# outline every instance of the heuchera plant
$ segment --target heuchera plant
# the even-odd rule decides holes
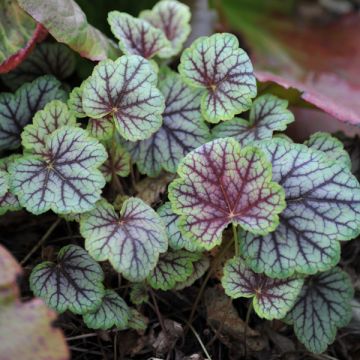
[[[351,315],[350,301],[353,293],[348,276],[337,265],[340,258],[340,243],[360,235],[360,184],[351,171],[351,161],[341,142],[329,134],[316,132],[302,145],[281,134],[294,119],[284,100],[270,94],[258,94],[251,61],[234,35],[225,33],[199,38],[181,54],[178,70],[167,65],[174,56],[179,55],[190,31],[188,6],[173,0],[162,0],[153,9],[142,12],[138,18],[116,11],[109,12],[108,22],[123,54],[116,59],[104,59],[95,66],[91,75],[68,95],[60,83],[74,71],[74,62],[69,48],[58,44],[43,44],[37,47],[29,59],[3,79],[15,92],[0,94],[0,148],[8,155],[0,160],[0,214],[25,208],[28,212],[37,215],[51,210],[69,221],[78,221],[85,246],[67,245],[58,252],[56,261],[47,261],[35,266],[30,277],[30,288],[59,314],[67,310],[82,315],[86,325],[92,329],[126,328],[145,329],[147,319],[125,302],[118,292],[104,286],[104,273],[100,262],[108,260],[115,271],[130,283],[130,301],[136,305],[148,301],[148,289],[179,290],[191,285],[214,266],[210,249],[233,246],[232,258],[225,262],[221,282],[227,295],[233,298],[251,298],[255,312],[264,319],[280,319],[293,326],[298,339],[312,352],[323,352],[334,339],[338,327],[346,325]],[[135,171],[154,179],[166,173],[173,174],[166,198],[152,206],[134,195],[137,189]],[[233,236],[223,236],[229,227]]]

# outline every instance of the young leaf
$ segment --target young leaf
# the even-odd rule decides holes
[[[279,183],[285,190],[287,207],[280,215],[280,223],[274,232],[263,237],[247,233],[240,245],[247,264],[256,272],[265,272],[268,276],[284,278],[291,276],[295,272],[309,274],[328,269],[338,262],[340,254],[340,245],[338,240],[349,240],[357,236],[360,231],[360,185],[354,176],[343,166],[329,159],[325,153],[310,149],[303,145],[291,143],[282,139],[260,141],[258,145],[272,163],[273,171],[273,180]]]
[[[0,150],[7,149],[14,149],[20,146],[20,135],[26,125],[30,123],[35,113],[43,108],[50,101],[55,99],[62,100],[66,100],[66,93],[60,87],[62,84],[51,75],[45,75],[35,80],[31,83],[27,83],[21,86],[14,94],[8,93],[0,93]]]
[[[102,282],[104,279],[104,274],[99,264],[89,256],[87,252],[79,246],[73,245],[69,245],[64,247],[59,251],[58,256],[57,263],[46,261],[36,266],[33,270],[30,276],[30,287],[36,296],[43,298],[46,303],[52,308],[61,313],[67,310],[77,314],[83,314],[96,309],[100,306],[102,297],[104,296],[104,288]]]
[[[40,214],[51,209],[58,214],[72,212],[81,213],[91,210],[101,195],[101,190],[105,184],[105,180],[98,168],[106,159],[107,155],[105,149],[97,140],[90,138],[85,130],[78,128],[62,127],[47,137],[42,155],[25,155],[17,160],[10,166],[11,182],[10,186],[11,190],[19,199],[21,205],[34,214]]]
[[[113,116],[117,130],[127,140],[133,141],[145,139],[158,130],[161,125],[162,121],[161,115],[164,109],[164,98],[160,92],[156,87],[157,77],[152,67],[148,61],[139,56],[133,55],[131,56],[123,56],[115,61],[107,60],[101,62],[95,67],[91,76],[83,85],[82,105],[83,109],[87,116],[94,118],[102,118],[110,114]]]
[[[75,71],[75,57],[73,52],[68,47],[63,44],[57,43],[41,43],[35,47],[35,48],[27,58],[17,67],[10,72],[2,76],[2,80],[10,89],[15,90],[21,85],[27,82],[30,82],[34,80],[38,77],[47,74],[54,75],[57,79],[62,80],[70,76]]]
[[[3,179],[7,188],[7,189],[1,196],[1,189],[0,192],[0,215],[4,214],[8,211],[16,211],[21,209],[21,206],[16,196],[12,194],[8,188],[9,182],[9,168],[12,163],[22,155],[15,154],[8,157],[0,159],[0,189],[1,187],[1,173],[5,174],[5,177]]]
[[[108,204],[105,200],[98,202],[96,208],[82,217],[80,227],[80,231],[85,240],[85,246],[93,258],[99,261],[109,260],[115,270],[121,273],[127,279],[134,282],[138,282],[144,280],[155,266],[158,260],[159,254],[166,251],[168,244],[164,226],[155,211],[141,200],[136,198],[130,198],[124,202],[119,217],[112,205]]]
[[[114,131],[114,124],[111,115],[103,118],[95,119],[93,118],[89,119],[87,130],[91,135],[92,136],[102,141],[106,141],[112,138]]]
[[[77,118],[82,118],[87,116],[84,112],[82,104],[83,86],[83,85],[80,87],[75,87],[71,92],[67,103],[68,107]]]
[[[223,230],[231,223],[238,224],[243,228],[255,234],[267,234],[278,226],[278,215],[285,207],[283,188],[271,180],[271,165],[260,151],[253,147],[240,148],[239,144],[232,138],[226,138],[213,141],[198,148],[187,155],[179,166],[178,173],[180,178],[173,181],[169,187],[169,196],[174,212],[181,216],[179,227],[184,235],[205,248],[210,249],[221,243]]]
[[[237,141],[239,141],[241,145],[247,145],[254,141],[272,138],[273,132],[285,130],[288,124],[294,121],[294,116],[287,108],[288,102],[269,94],[267,94],[260,97],[254,101],[250,112],[249,121],[237,118],[227,121],[216,126],[212,131],[214,138],[235,137]]]
[[[172,46],[166,38],[164,33],[151,25],[146,20],[135,18],[128,14],[117,11],[111,11],[108,15],[108,20],[112,32],[119,41],[120,49],[127,55],[138,55],[144,58],[149,59],[156,55],[162,56],[161,51]]]
[[[350,169],[352,165],[350,157],[348,153],[344,148],[344,146],[341,141],[327,133],[317,132],[310,136],[309,140],[305,141],[304,144],[313,149],[322,151],[326,153],[329,158]]]
[[[201,103],[201,111],[206,120],[212,123],[217,123],[221,120],[227,120],[232,119],[234,115],[249,109],[251,105],[251,99],[256,96],[256,80],[254,75],[252,65],[247,55],[240,47],[237,39],[233,34],[224,33],[222,34],[215,34],[209,37],[201,37],[194,42],[191,46],[182,53],[179,71],[184,80],[190,85],[204,90]]]
[[[208,269],[210,265],[210,262],[207,256],[203,255],[201,258],[193,263],[193,271],[186,280],[178,282],[177,282],[173,288],[173,290],[181,290],[194,284],[194,282],[202,277]]]
[[[166,57],[170,57],[177,54],[181,51],[183,45],[189,35],[191,30],[190,23],[191,14],[188,6],[178,1],[172,0],[164,0],[159,2],[150,10],[145,10],[140,13],[139,17],[146,20],[153,26],[162,30],[166,37],[171,42],[171,47],[162,49],[160,52],[160,56]]]
[[[32,153],[41,155],[42,154],[46,154],[46,142],[49,136],[56,130],[65,126],[76,126],[76,119],[69,110],[66,104],[57,100],[53,100],[46,105],[43,110],[38,111],[33,118],[33,123],[25,127],[21,135],[23,147]]]
[[[131,315],[129,319],[128,326],[130,328],[135,330],[142,331],[146,330],[147,327],[149,322],[149,319],[147,318],[135,309],[134,308],[130,308],[130,313]]]
[[[177,251],[170,251],[160,256],[159,261],[156,266],[147,278],[148,283],[155,289],[160,289],[164,291],[169,290],[173,288],[177,282],[185,281],[189,277],[193,271],[193,263],[200,258],[199,254],[188,252],[184,250],[179,250]]]
[[[108,158],[105,162],[101,167],[101,170],[107,182],[110,182],[113,177],[117,175],[123,177],[127,177],[130,173],[130,154],[120,146],[116,146],[115,150],[108,149],[108,154],[109,154]]]
[[[192,150],[209,140],[210,136],[208,128],[203,122],[200,110],[200,100],[201,96],[200,92],[189,88],[181,79],[179,75],[171,71],[167,71],[159,82],[158,87],[165,98],[165,110],[163,114],[163,123],[160,129],[147,139],[136,142],[126,142],[125,145],[131,154],[132,158],[136,162],[140,172],[152,177],[158,176],[162,168],[167,171],[172,173],[176,172],[178,164],[183,157]]]
[[[353,290],[351,281],[346,273],[338,268],[334,268],[326,272],[315,275],[307,279],[305,284],[293,308],[289,313],[286,318],[289,322],[293,324],[295,332],[298,338],[306,347],[310,351],[314,353],[320,353],[326,350],[327,346],[332,343],[335,339],[337,328],[344,326],[351,320],[352,310],[350,302],[353,296]]]
[[[167,202],[158,209],[157,212],[163,222],[165,226],[169,242],[169,247],[175,250],[185,249],[191,252],[202,251],[204,250],[202,246],[194,242],[189,238],[185,236],[181,232],[179,228],[179,215],[175,214],[171,208],[171,203]]]
[[[119,329],[125,329],[128,323],[130,315],[130,310],[125,302],[115,291],[111,290],[105,290],[105,294],[103,298],[100,306],[94,311],[85,313],[83,316],[84,321],[87,326],[92,329],[100,329],[105,330],[110,329],[114,326]]]
[[[141,282],[139,283],[135,283],[131,285],[130,296],[130,300],[133,304],[138,305],[148,302],[149,299],[148,290],[147,286],[145,282]]]
[[[247,267],[244,262],[240,257],[236,257],[227,261],[224,267],[224,274],[222,280],[222,284],[227,295],[235,299],[240,297],[253,298],[253,303],[254,309],[259,316],[270,320],[283,318],[293,306],[297,297],[301,290],[303,283],[303,279],[298,278],[278,279],[272,279],[262,274],[257,274]]]

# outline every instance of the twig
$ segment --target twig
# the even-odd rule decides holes
[[[153,290],[149,287],[149,291],[152,299],[155,311],[155,312],[157,316],[161,327],[164,332],[165,336],[167,334],[167,330],[164,324],[163,319],[158,307],[157,301],[154,294]]]
[[[252,311],[253,305],[252,301],[250,299],[250,304],[247,311],[246,316],[246,321],[244,333],[244,356],[245,360],[247,359],[247,332],[249,325],[250,316]]]

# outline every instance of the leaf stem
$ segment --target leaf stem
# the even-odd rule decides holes
[[[20,264],[23,266],[36,251],[42,246],[60,223],[62,219],[60,218],[58,218],[50,227],[44,235],[39,241],[31,250],[21,261]]]
[[[240,252],[239,245],[238,237],[236,224],[232,223],[232,227],[234,240],[235,250],[235,256],[238,257],[240,256]]]
[[[253,303],[251,299],[246,315],[246,324],[244,332],[244,356],[245,360],[247,359],[247,332],[249,325],[250,316],[252,312],[253,307]]]

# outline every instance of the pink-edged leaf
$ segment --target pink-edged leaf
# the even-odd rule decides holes
[[[84,13],[74,0],[47,0],[45,4],[42,0],[18,0],[19,5],[37,21],[42,24],[57,41],[66,44],[82,56],[92,60],[97,61],[109,58],[116,58],[119,54],[114,43],[98,30],[89,24]]]
[[[179,166],[178,173],[180,178],[173,181],[169,187],[169,196],[174,212],[180,215],[179,227],[183,234],[204,247],[210,249],[221,243],[223,230],[231,223],[238,224],[243,228],[255,234],[266,234],[275,229],[278,224],[278,215],[285,207],[283,188],[271,180],[271,165],[260,151],[253,147],[247,147],[241,148],[238,142],[231,138],[226,138],[213,141],[198,148],[187,155]]]
[[[238,256],[227,261],[224,267],[224,274],[222,280],[222,284],[227,295],[233,298],[245,297],[246,298],[253,298],[253,305],[256,312],[259,316],[270,320],[283,318],[293,306],[297,297],[301,290],[303,283],[303,279],[294,277],[285,279],[272,279],[263,274],[258,274],[254,272],[246,266],[244,261]]]

